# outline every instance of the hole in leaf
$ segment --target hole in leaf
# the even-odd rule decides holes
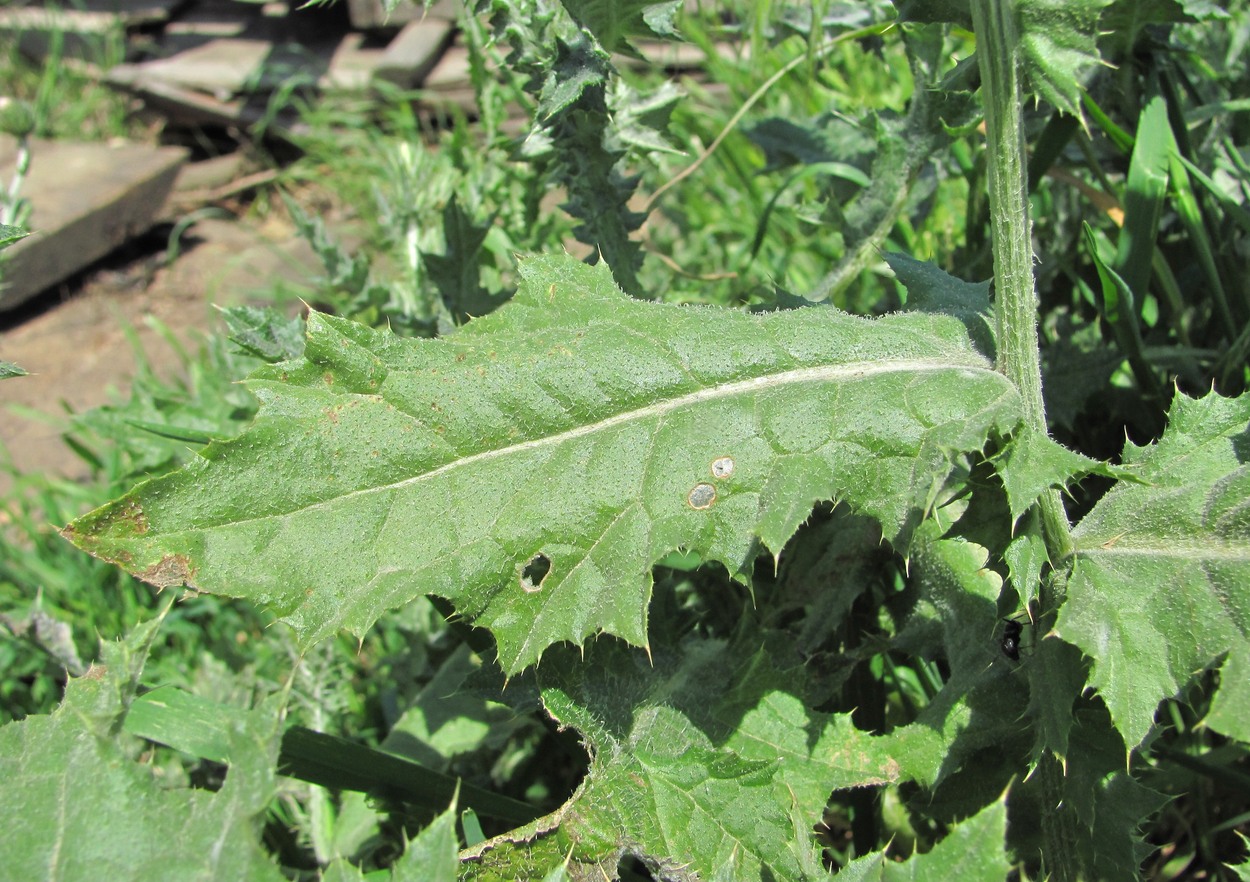
[[[715,500],[716,496],[716,490],[713,485],[706,483],[697,483],[690,491],[687,498],[688,504],[693,508],[697,510],[701,510],[709,508]]]
[[[713,476],[718,479],[724,479],[730,477],[733,473],[735,466],[735,462],[732,457],[726,456],[722,456],[713,460],[711,464],[711,472]]]
[[[520,585],[527,592],[537,592],[541,587],[543,582],[551,570],[551,561],[547,556],[541,553],[537,553],[520,569]]]

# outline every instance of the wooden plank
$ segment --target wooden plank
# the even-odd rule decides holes
[[[316,56],[323,59],[324,71],[316,82],[321,89],[361,92],[369,87],[386,52],[383,48],[372,48],[367,45],[365,35],[358,33],[349,33],[344,35],[332,49],[327,45],[308,47]]]
[[[255,5],[231,0],[199,0],[184,11],[175,19],[166,24],[161,35],[161,46],[163,50],[173,52],[212,38],[240,36],[255,27],[255,22],[262,16],[262,10]]]
[[[436,65],[452,39],[453,27],[449,21],[431,19],[424,21],[413,21],[407,24],[387,47],[374,72],[375,77],[395,84],[403,88],[411,88],[421,84]]]
[[[32,144],[32,163],[21,193],[32,202],[31,235],[5,252],[4,287],[0,291],[0,310],[12,308],[98,260],[132,236],[147,230],[167,197],[177,171],[188,153],[181,147],[153,147],[132,143],[106,144],[37,141]],[[10,180],[15,165],[15,143],[11,138],[0,140],[0,180]]]
[[[423,86],[428,89],[453,91],[471,86],[469,55],[468,48],[457,43],[448,47],[442,54],[433,68],[424,79]]]
[[[270,31],[279,32],[270,23],[260,22],[234,37],[206,38],[191,34],[177,34],[171,40],[172,45],[184,47],[167,56],[137,64],[118,65],[108,72],[107,82],[165,104],[179,104],[184,93],[198,93],[188,103],[198,112],[203,98],[210,98],[221,104],[231,104],[234,96],[252,96],[264,104],[265,96],[294,79],[325,88],[360,90],[367,88],[386,50],[367,46],[363,33],[328,34],[302,43],[266,36]]]
[[[183,124],[217,126],[228,128],[249,128],[268,116],[268,94],[220,99],[200,91],[167,84],[155,79],[146,79],[139,73],[134,72],[135,65],[120,65],[109,71],[106,79],[110,84],[127,90],[142,98],[149,107]],[[302,128],[293,111],[284,109],[268,122],[264,134],[288,140]]]
[[[22,53],[36,62],[42,62],[48,55],[55,39],[60,57],[90,61],[99,60],[109,43],[117,40],[126,28],[157,25],[166,22],[186,0],[79,0],[72,9],[63,9],[56,6],[26,6],[0,9],[0,36],[9,36],[16,40]]]
[[[0,9],[0,29],[17,31],[36,30],[98,34],[116,26],[135,27],[167,22],[187,0],[76,0],[72,9],[64,9],[57,5],[46,6],[38,5]]]
[[[108,81],[133,88],[156,82],[175,88],[192,89],[223,99],[251,90],[248,86],[276,85],[276,75],[265,70],[274,71],[274,64],[281,64],[282,58],[274,58],[275,46],[268,41],[238,37],[212,39],[196,43],[167,57],[155,59],[138,64],[121,66],[110,73]]]

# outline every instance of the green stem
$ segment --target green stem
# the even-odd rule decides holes
[[[1022,398],[1026,423],[1032,429],[1045,434],[1047,429],[1042,391],[1037,332],[1038,305],[1034,282],[1021,92],[1016,3],[1012,0],[973,0],[972,9],[981,75],[987,135],[989,197],[994,263],[995,313],[997,341],[997,369],[1012,381]],[[1058,491],[1050,491],[1039,498],[1044,534],[1052,562],[1058,564],[1070,557],[1073,548],[1070,530]]]
[[[1018,21],[1015,0],[971,0],[984,103],[987,138],[989,199],[994,267],[997,368],[1015,385],[1022,399],[1027,426],[1038,433],[1047,431],[1042,389],[1037,330],[1038,301],[1034,284],[1020,72]],[[1054,882],[1068,882],[1077,878],[1076,861],[1071,849],[1070,810],[1063,804],[1064,774],[1062,763],[1049,751],[1039,762],[1038,774],[1048,799],[1047,818],[1043,825],[1043,863]],[[1057,490],[1041,495],[1038,502],[1048,555],[1057,569],[1070,560],[1074,548],[1069,525]],[[1059,605],[1064,582],[1062,577],[1048,579],[1042,598],[1044,614]]]

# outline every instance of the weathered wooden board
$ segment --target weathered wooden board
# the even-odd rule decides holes
[[[186,150],[175,147],[153,147],[136,144],[96,144],[36,141],[33,145],[30,171],[21,193],[30,200],[33,210],[28,225],[32,234],[5,252],[4,286],[0,291],[0,310],[14,307],[98,260],[130,237],[149,229],[166,198],[179,167],[186,159]],[[10,180],[14,170],[16,150],[13,139],[0,139],[0,180]]]
[[[0,8],[0,35],[15,36],[22,53],[37,61],[43,61],[55,39],[60,56],[96,62],[103,54],[106,42],[127,28],[156,25],[167,21],[187,0],[77,0],[72,4],[34,5]]]
[[[77,0],[70,8],[63,8],[62,4],[45,5],[39,4],[0,9],[0,29],[16,31],[35,29],[51,31],[87,33],[100,33],[116,25],[133,26],[156,24],[168,21],[176,10],[185,5],[186,0]]]
[[[434,68],[451,42],[453,33],[453,24],[447,20],[430,19],[409,22],[389,43],[374,72],[375,77],[405,88],[410,88],[420,85]]]

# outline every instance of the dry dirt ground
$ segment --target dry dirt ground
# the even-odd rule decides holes
[[[86,476],[86,467],[61,440],[65,409],[77,412],[124,397],[135,370],[134,351],[125,329],[133,328],[154,371],[169,377],[181,364],[171,346],[146,323],[149,317],[159,320],[193,348],[204,331],[222,327],[212,304],[231,305],[252,301],[275,280],[303,281],[315,262],[310,250],[285,223],[274,221],[267,227],[244,221],[204,219],[183,235],[177,259],[168,263],[159,249],[163,242],[148,235],[148,253],[137,253],[133,246],[16,311],[0,314],[0,360],[17,363],[32,375],[0,382],[0,458],[6,455],[22,473],[40,472],[75,478]],[[11,475],[0,471],[0,495],[12,485]]]

